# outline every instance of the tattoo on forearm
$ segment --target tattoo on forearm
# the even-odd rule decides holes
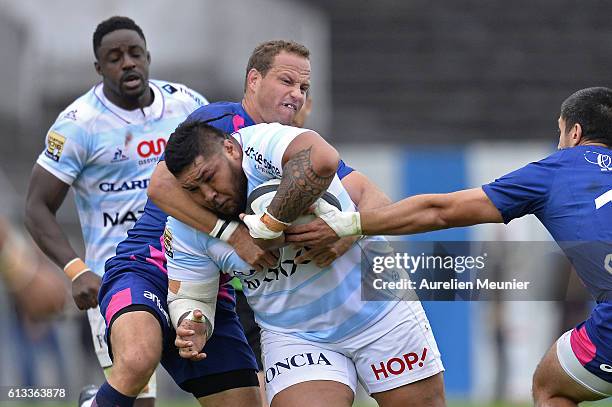
[[[310,158],[311,151],[311,147],[297,153],[283,166],[283,177],[275,196],[272,201],[268,209],[269,213],[277,219],[288,223],[294,221],[298,217],[313,203],[318,199],[329,186],[335,174],[323,177],[314,172]]]

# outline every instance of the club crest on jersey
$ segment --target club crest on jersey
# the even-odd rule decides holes
[[[78,110],[74,109],[64,114],[63,118],[71,120],[76,121],[77,119],[76,115],[77,111]]]
[[[612,156],[593,151],[586,151],[584,155],[586,161],[592,164],[598,165],[601,171],[612,171]]]
[[[66,138],[60,134],[54,131],[50,131],[47,136],[47,150],[45,151],[45,155],[55,161],[59,161],[60,158],[63,151],[64,145]]]
[[[169,94],[173,94],[178,91],[177,89],[170,84],[165,84],[167,85],[162,86],[162,90],[163,89],[169,93]]]
[[[113,159],[109,162],[114,163],[115,163],[127,160],[129,160],[129,157],[123,153],[123,151],[121,148],[117,147],[113,155]]]
[[[172,238],[173,238],[171,230],[167,227],[164,230],[163,238],[163,242],[165,253],[165,255],[171,258],[173,258]]]

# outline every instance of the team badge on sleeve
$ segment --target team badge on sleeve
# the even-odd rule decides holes
[[[168,257],[173,258],[172,237],[172,233],[171,231],[167,226],[164,230],[163,238],[163,242],[165,251],[165,253]]]
[[[44,154],[55,161],[59,161],[62,153],[65,141],[65,137],[58,133],[53,131],[50,131],[47,136],[47,149]]]

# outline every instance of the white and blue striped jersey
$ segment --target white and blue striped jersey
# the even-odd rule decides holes
[[[117,244],[123,240],[127,232],[141,214],[147,198],[146,191],[151,175],[171,133],[195,109],[208,103],[204,97],[181,84],[152,80],[149,83],[154,95],[153,103],[146,108],[127,111],[113,104],[104,96],[102,83],[95,86],[62,111],[47,134],[45,148],[36,163],[65,183],[73,187],[86,250],[86,262],[97,275],[103,275],[105,261],[114,255]]]
[[[260,326],[271,331],[293,335],[316,342],[336,342],[352,336],[373,324],[389,312],[395,303],[380,301],[365,302],[361,300],[361,244],[356,244],[328,268],[320,268],[312,264],[294,264],[294,258],[301,253],[289,247],[283,248],[279,267],[258,272],[252,269],[226,243],[213,238],[169,217],[166,236],[171,236],[171,250],[167,250],[169,278],[181,281],[200,281],[213,280],[218,270],[234,275],[242,280],[243,290]],[[270,179],[282,177],[282,156],[290,142],[305,130],[276,124],[260,124],[242,129],[233,135],[243,147],[243,168],[248,180],[249,193],[257,186]],[[328,190],[338,199],[343,210],[351,211],[355,210],[354,204],[336,175]],[[376,241],[382,238],[372,237]]]

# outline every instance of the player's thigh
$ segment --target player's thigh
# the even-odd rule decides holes
[[[445,405],[443,374],[439,374],[386,391],[375,393],[371,395],[381,407],[444,407]]]
[[[264,377],[268,402],[275,406],[284,405],[299,405],[289,403],[288,399],[296,403],[301,399],[296,389],[308,390],[303,398],[310,403],[302,405],[335,405],[323,403],[331,397],[336,397],[330,389],[335,389],[340,400],[353,399],[357,383],[357,377],[353,361],[345,355],[320,344],[292,336],[268,331],[264,329],[262,333],[262,346],[264,365]],[[313,385],[323,383],[325,386]],[[320,387],[320,391],[315,390]]]
[[[430,399],[434,399],[433,395],[438,395],[437,400],[444,400],[443,377],[440,373],[444,370],[437,345],[422,306],[417,302],[399,302],[385,317],[353,338],[343,341],[343,346],[352,352],[359,379],[368,393],[373,395],[379,393],[405,395],[412,391],[420,394],[425,392],[432,395]],[[400,388],[401,392],[394,393],[390,391]]]
[[[115,370],[122,361],[132,362],[136,359],[141,360],[147,364],[152,364],[157,365],[161,359],[162,347],[162,332],[160,324],[158,320],[153,313],[140,309],[138,310],[126,311],[114,319],[110,328],[110,341],[114,362],[113,366]]]
[[[261,401],[258,387],[243,387],[241,388],[235,388],[227,390],[221,392],[198,398],[198,401],[202,407],[256,407],[261,405]]]
[[[354,399],[354,392],[349,386],[335,381],[325,380],[314,380],[299,383],[286,388],[277,394],[272,400],[271,407],[326,407],[330,406],[339,407],[351,407]]]
[[[612,395],[612,383],[606,381],[589,372],[580,362],[572,348],[570,340],[573,330],[565,333],[548,351],[539,364],[533,378],[533,387],[534,397],[537,403],[550,398],[559,397],[567,398],[576,402],[599,400]]]

